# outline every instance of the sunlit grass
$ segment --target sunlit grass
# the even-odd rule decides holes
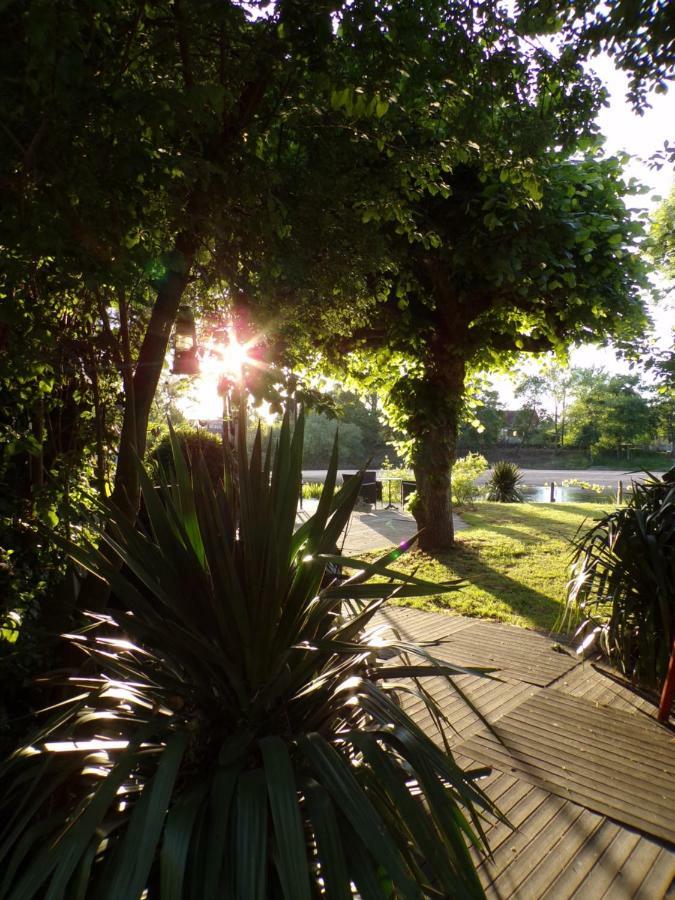
[[[502,504],[485,502],[460,514],[470,528],[457,534],[456,549],[449,553],[435,556],[419,553],[407,554],[396,566],[407,573],[415,568],[421,577],[435,582],[460,577],[467,583],[459,592],[406,601],[406,605],[496,619],[520,626],[550,630],[558,618],[569,578],[570,540],[583,522],[598,518],[609,508],[595,504]]]

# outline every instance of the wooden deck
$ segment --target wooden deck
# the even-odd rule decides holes
[[[465,674],[454,679],[481,715],[476,715],[446,679],[430,678],[424,684],[442,707],[452,726],[450,740],[458,762],[465,767],[490,764],[493,773],[480,784],[514,827],[494,823],[486,830],[493,857],[479,860],[479,872],[489,898],[607,900],[675,898],[675,721],[668,727],[655,722],[655,704],[632,690],[603,665],[580,661],[550,636],[495,623],[404,608],[389,608],[378,619],[409,640],[435,643],[430,649],[436,656],[459,664],[498,668],[491,679]],[[434,726],[419,700],[405,700],[409,713],[435,738]]]

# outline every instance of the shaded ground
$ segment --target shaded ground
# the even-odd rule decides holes
[[[341,546],[344,555],[359,555],[369,551],[382,549],[399,544],[415,535],[416,527],[414,519],[410,514],[395,509],[389,510],[380,506],[370,511],[355,511],[350,518]],[[299,519],[303,519],[312,514],[318,502],[314,500],[304,500],[302,509],[299,513]],[[460,531],[467,527],[460,517],[456,515],[453,518],[455,530]]]

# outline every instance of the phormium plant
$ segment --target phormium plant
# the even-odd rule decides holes
[[[487,500],[506,503],[523,502],[523,496],[520,489],[523,479],[522,474],[515,463],[507,461],[498,461],[493,466],[487,485]]]
[[[141,470],[148,531],[130,525],[119,511],[108,506],[109,529],[99,528],[108,552],[67,545],[77,563],[111,583],[116,605],[107,615],[92,615],[90,626],[68,637],[82,648],[88,666],[68,679],[75,695],[55,709],[52,719],[1,767],[0,781],[0,897],[21,900],[43,897],[182,900],[218,898],[308,900],[312,898],[383,898],[480,897],[483,893],[467,846],[482,844],[481,818],[492,806],[474,782],[480,772],[466,773],[400,708],[395,692],[410,691],[421,695],[443,735],[444,716],[420,683],[425,676],[452,675],[466,670],[439,661],[372,620],[389,596],[412,597],[438,591],[440,587],[390,570],[399,548],[372,564],[338,558],[354,575],[343,582],[325,576],[359,490],[359,477],[336,492],[337,447],[334,451],[317,512],[296,530],[296,509],[301,483],[303,418],[293,433],[285,420],[276,445],[263,452],[259,433],[248,458],[244,438],[239,446],[237,476],[214,485],[203,462],[189,468],[173,435],[173,476],[157,489]]]
[[[675,632],[675,467],[660,478],[651,475],[643,482],[634,482],[632,495],[626,506],[618,508],[575,536],[571,578],[563,624],[582,621],[581,627],[587,646],[596,639],[609,658],[626,676],[652,688],[659,688],[666,674]]]

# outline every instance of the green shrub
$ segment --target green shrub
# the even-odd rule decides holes
[[[305,499],[320,499],[323,491],[324,484],[320,482],[307,482],[302,485],[302,497]]]
[[[388,568],[402,551],[397,547],[372,564],[335,556],[336,543],[349,519],[361,482],[353,477],[334,495],[338,454],[335,448],[317,513],[295,531],[295,514],[301,479],[303,418],[292,435],[285,421],[277,450],[265,458],[257,438],[249,460],[243,443],[238,450],[239,477],[214,486],[204,466],[196,467],[191,480],[178,438],[172,438],[176,484],[159,488],[142,472],[142,488],[150,524],[149,537],[139,532],[113,507],[97,538],[109,541],[106,553],[63,543],[80,564],[110,582],[120,607],[97,619],[72,640],[87,650],[86,667],[68,680],[77,696],[61,704],[51,720],[0,769],[0,897],[64,897],[157,898],[226,897],[308,900],[314,897],[370,897],[483,897],[466,840],[481,844],[479,810],[491,808],[489,801],[452,759],[397,704],[396,693],[407,678],[456,674],[459,669],[373,627],[372,619],[389,596],[414,597],[438,592],[439,587]],[[420,690],[419,700],[442,733],[444,721],[432,696]],[[327,566],[339,561],[357,571],[345,582],[326,577]]]
[[[644,482],[634,482],[632,494],[626,505],[606,515],[590,528],[576,536],[568,600],[563,625],[583,619],[581,630],[589,646],[596,639],[609,658],[628,677],[650,687],[660,687],[666,674],[675,632],[675,467],[660,478],[651,476]]]
[[[203,457],[211,478],[215,484],[223,479],[223,460],[222,441],[221,437],[203,429],[186,426],[182,426],[174,431],[190,468],[194,465],[199,458]],[[151,448],[148,455],[150,461],[160,467],[166,472],[175,475],[173,457],[170,434],[167,430]]]
[[[404,509],[412,515],[415,516],[415,511],[419,502],[418,494],[416,490],[412,490],[407,496],[404,502]]]
[[[452,502],[457,505],[467,505],[473,503],[478,498],[481,490],[477,483],[477,478],[488,469],[489,465],[485,457],[478,453],[471,452],[456,460],[452,468]]]
[[[504,461],[498,461],[493,466],[490,478],[487,483],[487,497],[489,501],[506,503],[523,502],[523,496],[519,489],[523,479],[522,474],[515,463]]]

